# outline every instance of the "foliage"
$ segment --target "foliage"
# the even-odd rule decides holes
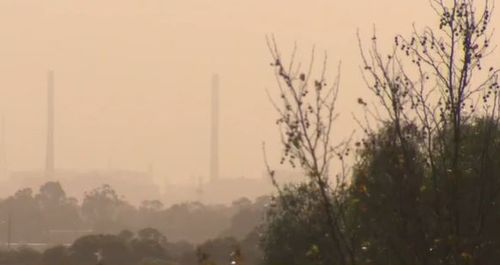
[[[339,258],[331,251],[332,239],[328,232],[328,225],[325,221],[324,210],[321,200],[317,196],[319,188],[312,183],[294,186],[294,185],[286,186],[282,191],[280,200],[276,200],[269,209],[265,226],[262,232],[261,245],[263,251],[265,264],[288,265],[292,265],[299,264],[303,265],[312,264],[333,264]]]
[[[40,257],[40,254],[34,250],[27,248],[24,247],[19,249],[13,250],[0,250],[0,264],[25,265],[32,265],[37,263]]]
[[[198,246],[197,251],[196,249],[199,264],[203,265],[216,264],[227,264],[231,262],[231,256],[230,254],[238,248],[238,241],[233,238],[228,237],[226,238],[218,238],[211,240],[209,240]]]
[[[265,260],[269,264],[300,260],[308,253],[321,254],[323,245],[316,245],[309,251],[301,244],[310,240],[304,228],[309,220],[327,220],[326,226],[317,230],[331,233],[333,240],[325,243],[339,256],[332,264],[493,264],[498,258],[498,205],[500,187],[499,110],[499,95],[498,70],[492,67],[485,68],[487,55],[491,52],[491,3],[486,0],[481,5],[469,0],[440,1],[432,0],[431,5],[437,15],[438,25],[435,29],[427,26],[423,31],[414,30],[409,37],[397,35],[390,53],[386,55],[378,48],[376,35],[372,36],[369,52],[365,51],[360,40],[365,82],[377,101],[370,106],[365,99],[359,97],[358,102],[366,111],[366,124],[359,123],[366,134],[364,139],[357,143],[358,151],[349,190],[330,188],[327,181],[311,179],[319,190],[302,197],[298,191],[292,198],[279,188],[278,213],[269,213],[275,217],[267,225],[267,237],[264,241],[266,258],[278,255],[274,260]],[[328,151],[316,152],[308,137],[309,129],[331,123],[335,116],[321,115],[307,100],[310,72],[302,73],[284,65],[276,46],[270,45],[279,84],[283,108],[276,107],[282,132],[285,157],[298,162],[308,176],[318,175],[327,180],[329,176],[314,166],[315,156],[325,156]],[[325,205],[317,217],[313,211],[296,211],[297,199],[304,206],[310,201]],[[325,94],[312,97],[312,102],[321,102],[322,106],[333,106]],[[318,136],[330,137],[330,130],[315,130]],[[305,215],[304,220],[295,225],[299,213]],[[347,183],[342,179],[335,184],[345,187]],[[271,241],[274,235],[281,235],[280,240]],[[305,115],[309,110],[317,120]],[[338,152],[338,157],[343,158],[344,152]]]
[[[83,265],[90,264],[95,264],[97,261],[97,255],[101,255],[103,264],[118,265],[122,264],[125,265],[147,264],[149,261],[153,264],[166,264],[168,260],[165,248],[160,244],[164,242],[164,236],[157,231],[152,231],[152,229],[145,229],[146,233],[157,235],[156,239],[151,238],[137,237],[124,237],[125,233],[121,233],[117,235],[106,234],[85,236],[78,239],[68,248],[62,246],[58,246],[47,250],[43,253],[42,259],[42,263],[47,265],[54,264],[62,264],[65,262],[69,264],[79,264]],[[163,241],[156,241],[155,239]]]
[[[384,115],[372,116],[376,119],[387,121],[382,124],[390,129],[391,133],[387,136],[383,129],[378,133],[366,128],[369,142],[379,138],[391,138],[391,145],[376,142],[369,144],[362,155],[354,178],[357,185],[353,189],[362,206],[375,215],[363,215],[366,227],[372,238],[379,237],[378,244],[371,247],[379,252],[374,254],[375,259],[384,257],[385,264],[419,264],[438,263],[455,264],[484,263],[496,259],[489,254],[496,244],[488,239],[497,230],[487,224],[498,218],[495,212],[499,177],[495,170],[499,150],[494,150],[498,128],[498,70],[491,66],[486,73],[481,73],[490,49],[491,6],[487,0],[481,7],[470,0],[430,1],[439,19],[438,29],[426,28],[421,32],[415,31],[408,37],[396,36],[392,53],[385,58],[377,47],[377,37],[373,37],[369,56],[362,52],[367,85],[377,98],[384,111]],[[377,158],[378,149],[386,153],[383,160]],[[405,130],[410,125],[414,134],[409,137]],[[385,230],[376,231],[388,223],[390,234]]]
[[[339,265],[355,264],[355,251],[352,247],[352,239],[348,236],[345,225],[344,196],[347,183],[344,159],[349,153],[348,143],[342,142],[335,147],[333,137],[333,124],[337,117],[335,110],[336,102],[339,89],[340,75],[338,73],[332,85],[328,85],[326,75],[328,59],[325,53],[322,67],[317,77],[314,77],[315,56],[314,49],[307,69],[302,69],[301,64],[294,61],[296,50],[293,51],[289,64],[285,63],[274,39],[268,41],[268,45],[273,61],[271,65],[274,69],[280,95],[280,105],[271,100],[278,114],[277,124],[280,128],[280,133],[283,150],[281,164],[288,162],[294,169],[297,165],[302,169],[312,185],[316,187],[317,197],[323,208],[322,212],[328,233],[331,239],[330,251]],[[267,164],[268,172],[272,181],[278,190],[283,205],[287,205],[286,198],[274,177],[275,173]],[[338,157],[338,174],[332,174],[332,161]]]
[[[125,201],[121,199],[114,189],[108,185],[103,185],[103,186],[86,193],[81,206],[82,214],[86,221],[90,223],[92,228],[97,232],[112,231],[118,227],[122,227],[125,225],[119,223],[125,220],[125,215],[129,218],[133,218],[135,211],[132,206]]]
[[[263,196],[256,199],[255,202],[252,202],[246,198],[238,200],[233,203],[232,208],[235,209],[235,212],[231,218],[229,228],[221,233],[221,236],[228,236],[233,237],[239,240],[243,240],[258,226],[264,221],[264,217],[267,209],[266,205],[270,202],[271,198],[270,196]]]

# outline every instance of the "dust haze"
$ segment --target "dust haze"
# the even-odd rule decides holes
[[[0,69],[0,109],[5,125],[4,167],[8,171],[1,179],[8,180],[11,173],[23,171],[42,172],[45,168],[47,71],[53,70],[55,77],[55,166],[57,170],[82,174],[98,171],[131,171],[151,174],[155,185],[162,186],[168,183],[193,185],[200,179],[208,182],[210,161],[211,79],[213,74],[220,75],[219,138],[219,165],[221,178],[266,178],[261,146],[265,141],[272,162],[280,153],[277,129],[272,125],[277,117],[265,92],[276,84],[269,67],[270,55],[264,40],[266,35],[275,34],[285,51],[290,51],[295,41],[302,55],[307,57],[313,44],[317,50],[330,52],[331,69],[335,69],[337,60],[342,60],[342,84],[347,88],[340,93],[340,106],[347,109],[344,135],[357,128],[348,118],[356,110],[354,102],[363,83],[357,78],[360,62],[357,49],[356,30],[371,34],[375,21],[380,35],[411,29],[411,22],[425,21],[426,17],[414,10],[426,10],[426,4],[413,1],[386,1],[355,3],[344,1],[316,1],[312,3],[301,1],[146,1],[8,1],[0,2],[0,30],[2,38]],[[5,192],[11,192],[20,187],[12,187]]]
[[[359,1],[325,0],[303,1],[295,0],[0,0],[0,264],[36,265],[285,265],[443,264],[495,264],[486,260],[499,260],[500,162],[500,71],[494,64],[500,61],[500,53],[493,53],[500,37],[491,34],[500,22],[491,12],[495,1],[449,0],[363,0]]]

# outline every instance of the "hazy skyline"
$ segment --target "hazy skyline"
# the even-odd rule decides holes
[[[297,1],[283,0],[269,1],[149,0],[68,1],[5,0],[0,2],[0,33],[2,37],[0,48],[0,112],[6,119],[6,151],[8,168],[12,170],[42,169],[45,163],[47,70],[55,71],[55,134],[56,168],[81,170],[112,167],[135,170],[147,170],[152,163],[157,178],[167,176],[173,181],[199,176],[209,177],[211,77],[216,72],[220,77],[220,177],[260,177],[263,171],[262,142],[266,142],[271,162],[277,162],[280,151],[277,128],[274,124],[276,116],[267,98],[265,89],[272,91],[276,86],[265,41],[266,34],[274,34],[284,51],[288,51],[296,40],[301,56],[307,60],[312,44],[316,45],[318,52],[328,51],[332,78],[339,59],[343,61],[339,108],[342,115],[340,127],[344,135],[357,128],[351,120],[351,113],[360,110],[354,99],[367,93],[359,73],[360,58],[356,38],[356,29],[367,42],[375,24],[381,43],[391,43],[396,32],[405,35],[411,31],[413,21],[417,28],[437,25],[428,1],[402,0],[356,1]],[[498,61],[500,53],[491,58]]]

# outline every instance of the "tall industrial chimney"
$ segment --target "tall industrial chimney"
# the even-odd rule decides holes
[[[219,140],[219,122],[218,117],[219,113],[219,76],[215,73],[212,78],[212,100],[211,104],[212,109],[211,114],[211,131],[210,154],[210,181],[216,181],[219,177],[219,152],[218,148]]]
[[[46,178],[54,178],[54,162],[55,164],[54,157],[54,74],[52,70],[49,70],[47,78],[47,131],[46,154],[46,163],[45,172]]]

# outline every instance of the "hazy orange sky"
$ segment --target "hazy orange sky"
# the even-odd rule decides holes
[[[354,99],[366,93],[359,72],[360,59],[356,39],[357,28],[368,41],[375,24],[381,42],[392,43],[394,33],[409,33],[414,22],[418,25],[436,25],[437,21],[426,0],[361,0],[357,1],[323,0],[296,1],[291,0],[108,0],[1,0],[0,6],[0,112],[5,116],[7,128],[7,163],[10,170],[41,169],[44,165],[46,106],[46,74],[48,69],[55,70],[56,102],[56,167],[81,170],[111,167],[146,171],[151,163],[158,178],[167,176],[174,181],[208,175],[210,99],[210,78],[215,71],[221,77],[220,100],[220,159],[221,177],[261,177],[263,169],[261,143],[266,140],[272,162],[279,159],[278,129],[273,125],[276,117],[264,90],[276,88],[265,40],[266,34],[274,33],[284,50],[289,50],[295,40],[306,59],[312,44],[316,44],[318,50],[328,50],[332,71],[340,58],[343,62],[340,106],[343,117],[340,126],[344,135],[357,127],[350,121],[351,113],[359,110]]]

